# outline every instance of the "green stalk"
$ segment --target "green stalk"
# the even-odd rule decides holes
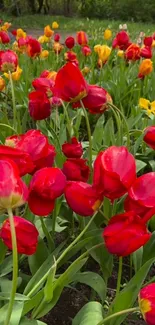
[[[81,107],[82,107],[85,118],[87,129],[88,138],[89,142],[89,165],[91,174],[90,175],[90,181],[92,181],[92,170],[93,172],[92,167],[92,143],[91,130],[88,116],[87,112],[83,104],[82,100],[80,100]]]
[[[44,221],[44,219],[45,218],[41,217],[40,218],[42,229],[46,238],[48,242],[48,244],[50,251],[52,251],[54,247],[54,242],[51,235],[50,234],[48,230]]]
[[[119,264],[118,277],[117,282],[116,297],[117,297],[120,291],[121,282],[122,272],[122,267],[123,263],[122,265],[123,259],[122,257],[119,257]]]
[[[137,311],[140,311],[140,308],[138,307],[134,307],[136,308],[131,308],[124,310],[121,311],[107,317],[96,325],[103,325],[108,321],[116,317],[120,316],[124,314],[133,313]]]
[[[10,207],[8,210],[9,219],[10,223],[11,235],[12,244],[13,258],[13,271],[12,286],[9,303],[7,313],[6,318],[4,322],[4,325],[9,325],[12,313],[15,297],[17,287],[18,273],[18,259],[17,246],[16,233],[13,216],[12,210]]]
[[[63,101],[61,99],[61,103],[63,107],[65,116],[66,116],[67,126],[68,133],[71,140],[72,132],[72,127],[68,112],[67,107],[69,106],[66,107]]]
[[[10,71],[9,70],[9,75],[11,90],[12,97],[13,113],[13,121],[14,129],[18,130],[17,129],[17,113],[15,99],[14,87],[13,82],[12,75]]]

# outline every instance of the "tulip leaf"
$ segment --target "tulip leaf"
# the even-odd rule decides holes
[[[7,249],[7,247],[3,242],[0,238],[0,263],[1,265],[4,260]]]
[[[24,304],[24,302],[15,301],[14,303],[13,310],[11,315],[11,319],[10,320],[9,325],[18,325],[20,321],[21,317]],[[5,304],[0,310],[0,321],[2,325],[5,321],[8,309],[8,304]]]
[[[54,262],[54,266],[51,270],[48,276],[46,284],[44,288],[44,297],[45,301],[50,302],[52,300],[53,296],[53,285],[55,277],[56,269],[57,268],[56,259]]]
[[[144,162],[140,160],[137,160],[136,158],[136,171],[137,173],[144,168],[147,164]]]
[[[13,268],[12,263],[12,255],[11,255],[7,257],[6,257],[3,262],[0,266],[0,277],[2,277],[6,275],[12,271],[12,266]]]
[[[75,317],[72,322],[72,325],[96,325],[103,320],[102,310],[103,310],[102,306],[99,302],[93,301],[88,303],[87,303],[78,313]]]
[[[30,298],[24,295],[17,293],[16,292],[15,299],[15,300],[20,301],[25,301],[30,300]],[[10,300],[10,291],[8,292],[0,292],[0,300]]]
[[[21,320],[19,324],[20,325],[48,325],[46,323],[38,320],[33,320],[35,319],[31,320],[25,317],[22,319]]]
[[[155,258],[153,258],[146,262],[139,270],[135,275],[128,283],[126,286],[113,301],[108,313],[108,316],[123,310],[133,307],[134,304],[138,296],[139,292],[146,277],[152,264],[155,262]],[[118,325],[122,324],[122,323],[126,317],[126,315],[121,315],[116,318],[111,319],[108,324],[109,325]]]
[[[98,151],[101,148],[103,140],[103,130],[105,118],[104,115],[101,115],[101,116],[98,120],[95,127],[93,134],[93,148]]]
[[[35,295],[30,299],[27,301],[25,301],[23,310],[22,315],[22,316],[28,314],[28,312],[29,312],[34,308],[37,306],[39,306],[40,303],[42,299],[44,294],[43,289],[41,290]]]
[[[84,272],[82,273],[78,273],[72,278],[73,282],[78,282],[83,283],[89,286],[95,290],[100,298],[102,302],[103,303],[105,299],[106,293],[106,285],[102,277],[98,274],[94,272]]]
[[[28,259],[30,270],[33,276],[36,273],[39,268],[44,262],[47,259],[48,255],[48,250],[46,245],[43,239],[39,238],[39,239],[36,252],[35,254],[29,256]]]
[[[132,258],[133,256],[133,261],[135,272],[135,273],[140,269],[142,265],[143,255],[143,247],[141,247],[133,253]]]
[[[153,232],[151,237],[147,243],[143,248],[143,264],[145,263],[152,258],[155,257],[155,231]]]

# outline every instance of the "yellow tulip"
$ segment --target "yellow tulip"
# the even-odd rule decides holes
[[[52,28],[54,29],[58,29],[59,27],[59,25],[55,20],[52,24]]]
[[[40,58],[47,58],[49,55],[49,51],[47,50],[43,50],[40,54]]]
[[[119,50],[117,53],[117,56],[123,58],[124,58],[124,51],[123,50]]]
[[[1,26],[1,30],[6,31],[8,30],[11,25],[11,23],[6,22]]]
[[[45,26],[44,31],[44,35],[48,38],[53,36],[54,32],[50,27],[50,25],[46,25],[48,26]]]
[[[46,35],[43,35],[38,38],[38,42],[42,44],[44,43],[48,43],[50,40],[50,38],[45,36]]]
[[[111,53],[111,48],[106,45],[102,45],[99,49],[98,56],[99,54],[99,58],[102,62],[103,63],[104,63],[108,60]]]
[[[26,38],[27,35],[26,32],[22,31],[24,30],[20,28],[18,29],[17,30],[16,39],[18,40],[20,38]]]
[[[152,45],[153,49],[155,46],[155,40],[153,40]]]
[[[155,114],[155,101],[151,102],[147,99],[143,98],[140,98],[139,101],[139,106],[147,111],[148,115],[152,114],[150,113]]]
[[[104,38],[105,40],[109,40],[112,36],[112,31],[110,29],[106,29],[104,32]]]
[[[18,65],[17,68],[15,72],[12,72],[11,76],[12,74],[12,78],[14,81],[18,81],[20,79],[22,72],[22,70]],[[4,76],[8,79],[10,79],[10,77],[8,73],[4,73]]]
[[[5,81],[1,76],[0,78],[0,91],[3,91],[5,88]]]
[[[94,51],[95,53],[99,53],[99,51],[101,47],[101,46],[102,45],[98,44],[94,46]]]

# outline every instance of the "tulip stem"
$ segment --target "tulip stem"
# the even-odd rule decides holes
[[[117,312],[118,313],[114,313],[114,314],[107,317],[97,324],[98,325],[104,325],[105,323],[113,318],[120,316],[124,314],[132,313],[140,311],[140,308],[138,307],[134,307],[136,308],[131,308]]]
[[[42,229],[47,240],[50,251],[51,251],[51,253],[54,248],[54,242],[51,235],[50,234],[44,221],[44,219],[45,218],[41,217],[40,218]]]
[[[119,262],[118,277],[117,282],[116,297],[117,297],[120,291],[121,281],[122,273],[123,259],[122,257],[119,257]]]
[[[14,129],[18,130],[17,129],[17,113],[15,99],[14,87],[13,82],[12,75],[10,71],[9,72],[9,76],[11,89],[12,97],[13,113],[13,121]]]
[[[66,116],[67,126],[68,133],[71,140],[72,132],[72,127],[68,112],[67,108],[62,100],[61,99],[61,103],[63,107],[65,116]]]
[[[92,143],[91,130],[88,116],[87,112],[83,104],[82,100],[80,100],[81,107],[82,107],[85,118],[87,129],[89,144],[89,160],[90,174],[91,172],[90,177],[90,181],[92,181]]]
[[[8,210],[9,219],[10,223],[11,235],[12,244],[13,258],[13,270],[12,287],[11,292],[10,299],[7,312],[6,318],[4,322],[4,325],[9,325],[13,308],[16,291],[17,287],[18,273],[18,259],[17,244],[16,233],[14,221],[12,210],[10,207]]]

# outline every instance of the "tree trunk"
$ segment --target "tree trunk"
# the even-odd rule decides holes
[[[28,0],[28,4],[30,8],[30,10],[34,15],[36,13],[35,0]]]

